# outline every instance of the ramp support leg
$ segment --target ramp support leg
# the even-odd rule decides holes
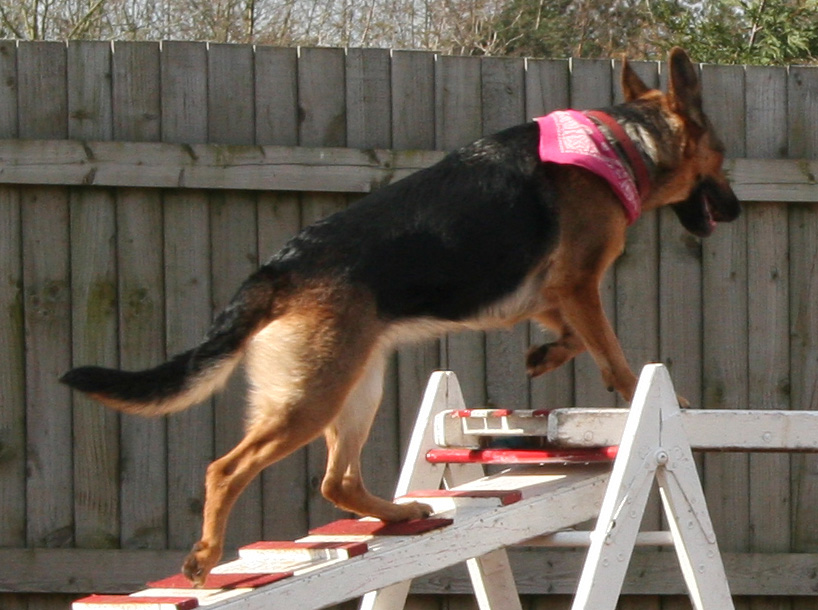
[[[434,445],[434,418],[441,411],[453,409],[458,410],[467,408],[455,373],[448,371],[433,372],[424,394],[394,496],[399,497],[411,491],[427,489],[438,489],[442,484],[451,487],[477,479],[485,475],[483,468],[477,464],[437,465],[428,463],[425,458],[426,450]],[[471,559],[467,563],[480,610],[522,610],[505,548],[499,549],[484,556]],[[395,610],[404,606],[411,584],[410,580],[365,594],[359,610]]]
[[[730,610],[734,609],[724,569],[690,446],[683,429],[676,395],[667,370],[661,365],[648,365],[643,369],[630,412],[580,580],[572,610],[612,610],[616,607],[652,483],[657,481],[676,550],[695,610]]]

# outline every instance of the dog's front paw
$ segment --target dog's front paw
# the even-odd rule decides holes
[[[186,578],[191,581],[194,587],[198,588],[203,586],[207,577],[212,569],[219,561],[221,554],[219,550],[215,549],[203,541],[200,541],[195,544],[183,563],[182,571]]]
[[[526,356],[526,369],[529,376],[533,378],[542,374],[548,371],[548,352],[553,344],[543,344],[545,345],[532,346],[529,350]]]

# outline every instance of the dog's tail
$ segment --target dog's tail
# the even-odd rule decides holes
[[[68,372],[59,380],[77,390],[84,392],[108,406],[119,411],[146,416],[159,416],[183,410],[205,399],[223,386],[239,362],[250,339],[275,317],[274,305],[275,273],[270,267],[262,267],[243,284],[228,306],[216,319],[203,342],[194,349],[179,354],[155,368],[131,372],[92,366],[79,367]]]

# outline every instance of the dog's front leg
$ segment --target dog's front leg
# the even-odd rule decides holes
[[[616,389],[627,403],[632,400],[637,382],[637,378],[628,364],[620,344],[604,312],[599,292],[598,282],[589,279],[590,281],[573,283],[565,285],[560,292],[560,302],[563,315],[567,322],[579,336],[599,368],[607,388],[612,391]]]
[[[529,350],[526,357],[526,368],[529,376],[534,377],[555,369],[572,359],[579,354],[585,351],[586,347],[578,335],[564,320],[557,306],[552,306],[532,316],[534,319],[546,328],[556,333],[558,338],[554,341],[546,344],[532,346]]]
[[[558,176],[558,184],[563,186],[559,195],[560,207],[560,233],[558,245],[550,259],[550,266],[543,290],[543,298],[550,308],[558,312],[558,319],[552,312],[551,317],[559,320],[563,327],[572,331],[594,359],[608,388],[619,392],[626,401],[630,402],[634,393],[637,379],[629,367],[617,338],[603,310],[599,290],[600,283],[606,272],[624,250],[627,222],[617,198],[599,179],[574,169],[564,169]],[[581,350],[574,340],[567,345],[577,354]],[[548,353],[547,362],[553,358]],[[554,356],[553,362],[561,360]]]

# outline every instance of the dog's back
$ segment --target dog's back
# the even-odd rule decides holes
[[[324,299],[346,300],[346,292],[352,288],[360,298],[374,302],[376,318],[387,324],[421,319],[449,323],[463,322],[511,294],[555,242],[558,225],[545,168],[537,160],[537,124],[527,123],[482,139],[452,153],[437,164],[364,197],[350,207],[304,229],[244,284],[199,346],[147,371],[126,372],[96,367],[80,367],[69,372],[61,380],[116,409],[146,415],[159,415],[181,410],[207,397],[227,380],[252,337],[286,311],[307,305],[289,295],[310,292],[315,302]]]
[[[305,229],[268,263],[302,273],[323,273],[339,276],[374,293],[379,313],[386,321],[422,317],[447,321],[464,321],[514,291],[537,262],[542,259],[556,241],[558,223],[547,168],[537,161],[537,124],[528,122],[483,139],[451,153],[441,162],[371,194],[341,212]]]

